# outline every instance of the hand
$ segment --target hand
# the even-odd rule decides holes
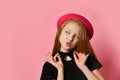
[[[46,61],[50,63],[59,70],[63,69],[63,64],[61,59],[59,55],[59,53],[55,54],[54,58],[50,52],[48,52],[47,58],[48,56],[48,61]],[[57,60],[58,57],[58,62]]]
[[[73,53],[76,65],[80,68],[84,67],[85,65],[86,67],[85,63],[89,55],[90,54],[85,55],[84,53],[73,52],[75,53]]]

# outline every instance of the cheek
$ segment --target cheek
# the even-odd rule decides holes
[[[75,47],[78,43],[78,40],[76,40],[73,42],[73,43]]]
[[[63,34],[60,35],[60,40],[65,40],[66,38],[67,37]]]
[[[59,40],[61,44],[64,43],[65,39],[64,35],[61,35],[59,38]]]

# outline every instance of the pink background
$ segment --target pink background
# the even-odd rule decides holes
[[[120,8],[119,10],[120,5],[120,1],[118,0],[58,0],[6,0],[1,0],[0,3],[0,80],[39,80],[42,68],[43,63],[45,62],[46,58],[45,58],[48,51],[52,51],[53,44],[56,31],[56,22],[59,17],[64,14],[70,12],[79,13],[84,16],[88,18],[94,27],[95,33],[91,41],[91,43],[99,60],[103,65],[103,66],[100,70],[105,80],[120,80],[120,75],[119,77],[120,71],[120,63],[119,65],[120,57],[120,42],[119,44],[120,38]]]

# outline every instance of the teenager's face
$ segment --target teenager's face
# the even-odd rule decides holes
[[[66,24],[61,33],[59,39],[61,46],[60,50],[65,52],[69,52],[70,51],[74,48],[75,48],[77,44],[80,37],[80,32],[81,28],[80,25],[79,25],[75,22],[70,22]]]

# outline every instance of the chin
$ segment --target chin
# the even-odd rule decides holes
[[[70,51],[74,48],[72,48],[68,47],[70,48],[66,48],[66,50]]]

